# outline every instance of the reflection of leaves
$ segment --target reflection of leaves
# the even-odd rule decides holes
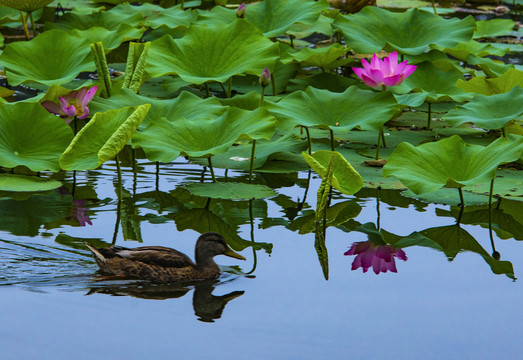
[[[466,231],[457,225],[446,226],[431,228],[419,232],[415,232],[408,236],[399,240],[395,245],[402,247],[411,246],[415,245],[433,248],[440,251],[444,252],[450,261],[454,260],[458,253],[465,251],[470,251],[481,255],[495,274],[505,274],[510,278],[514,279],[514,270],[511,262],[496,260],[488,254],[488,252]]]
[[[348,200],[343,202],[337,203],[327,209],[326,215],[327,221],[327,226],[335,226],[342,224],[355,217],[358,216],[362,209],[358,203],[352,200]],[[288,227],[291,231],[297,231],[301,234],[312,233],[315,229],[315,213],[310,213],[292,221]]]
[[[358,199],[370,200],[374,199],[379,195],[379,201],[395,207],[408,208],[412,205],[414,205],[417,211],[421,211],[429,205],[428,203],[420,201],[416,199],[409,198],[404,196],[400,190],[388,189],[380,189],[380,190],[364,187],[358,191],[355,195]]]
[[[323,271],[324,278],[328,281],[329,275],[328,253],[325,242],[325,233],[323,229],[320,231],[316,231],[315,238],[315,243],[314,243],[318,258]]]
[[[513,237],[517,240],[523,240],[523,223],[515,218],[510,214],[504,212],[504,210],[493,205],[492,214],[492,220],[493,230],[497,233],[500,238],[507,239]],[[471,206],[465,207],[460,222],[463,224],[479,225],[488,229],[489,215],[488,205],[480,205],[478,206]],[[436,214],[439,216],[446,216],[458,218],[460,210],[459,208],[454,207],[449,211],[441,209],[436,209]],[[511,201],[520,209],[518,213],[523,215],[523,202]]]

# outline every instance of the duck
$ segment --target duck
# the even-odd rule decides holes
[[[160,246],[147,246],[132,248],[117,246],[105,248],[97,248],[89,243],[85,243],[93,255],[95,260],[103,274],[150,281],[161,283],[176,283],[215,279],[221,274],[219,266],[215,263],[213,258],[218,255],[224,255],[242,260],[247,260],[242,255],[233,251],[226,243],[224,238],[220,233],[208,232],[199,236],[195,246],[195,263],[183,253],[172,248]]]

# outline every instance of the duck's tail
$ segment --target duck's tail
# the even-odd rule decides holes
[[[93,254],[95,259],[95,260],[100,267],[105,263],[106,259],[100,251],[92,245],[86,242],[85,243],[85,244]]]

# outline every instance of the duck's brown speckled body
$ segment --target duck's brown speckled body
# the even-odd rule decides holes
[[[98,248],[86,243],[87,247],[93,252],[95,260],[104,274],[111,275],[116,275],[139,279],[149,280],[163,283],[180,282],[212,279],[218,277],[221,270],[212,258],[217,255],[224,255],[244,260],[245,258],[231,249],[220,234],[208,232],[200,236],[195,247],[195,263],[186,255],[174,249],[160,246],[147,246],[130,249],[122,247]]]

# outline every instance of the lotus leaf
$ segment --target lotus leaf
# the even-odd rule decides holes
[[[56,189],[62,185],[61,182],[53,179],[44,178],[33,176],[20,175],[12,174],[0,174],[0,191],[20,191],[27,192],[44,191]]]
[[[432,62],[425,61],[417,65],[417,70],[400,85],[394,87],[394,91],[400,94],[404,94],[412,91],[421,93],[427,99],[433,102],[440,101],[453,101],[462,102],[470,99],[474,96],[457,87],[456,83],[459,79],[463,79],[463,75],[460,71],[453,69],[446,71],[439,70]]]
[[[173,40],[169,35],[152,42],[150,50],[147,71],[150,77],[155,77],[168,74],[177,74],[186,82],[200,84],[212,80],[223,83],[236,74],[249,73],[259,75],[266,66],[274,70],[274,63],[279,54],[278,45],[265,38],[259,30],[241,19],[226,25],[220,24],[195,24],[188,29],[186,36],[181,39]]]
[[[44,7],[54,0],[0,0],[0,6],[4,6],[16,9],[17,10],[28,12],[32,12],[39,9]]]
[[[429,49],[431,45],[437,45],[448,48],[471,39],[475,28],[475,20],[470,16],[464,19],[446,19],[418,9],[411,9],[402,13],[397,13],[374,7],[369,6],[364,8],[357,14],[337,17],[334,23],[334,28],[342,31],[345,37],[347,45],[360,53],[376,53],[383,49],[390,51],[397,51],[401,54],[419,55]]]
[[[363,187],[363,180],[361,176],[343,156],[338,152],[321,150],[313,153],[312,155],[302,152],[303,157],[315,172],[319,174],[323,179],[326,174],[332,156],[334,160],[334,163],[332,177],[332,187],[341,192],[348,195],[352,195],[358,191]]]
[[[287,58],[282,60],[283,63],[289,62],[294,60],[300,63],[302,67],[312,66],[316,66],[325,70],[329,70],[346,64],[352,60],[348,58],[344,59],[340,59],[348,50],[347,48],[337,43],[327,47],[313,49],[306,47],[297,52],[288,54]]]
[[[141,14],[145,20],[145,25],[154,29],[164,26],[173,29],[181,26],[188,27],[194,22],[197,16],[195,12],[182,10],[180,6],[175,6],[167,8],[164,8],[158,5],[146,3],[139,6],[135,6],[126,3],[116,6],[108,12],[122,16],[132,18],[137,12]]]
[[[146,29],[142,28],[138,29],[125,23],[123,23],[113,30],[109,30],[102,27],[95,26],[85,30],[76,29],[68,30],[69,34],[76,36],[83,39],[87,39],[91,43],[96,43],[101,41],[105,50],[112,50],[118,47],[123,42],[141,38]]]
[[[477,95],[473,100],[466,104],[448,112],[444,117],[447,122],[453,126],[457,126],[468,122],[472,123],[481,128],[489,130],[500,129],[507,123],[520,117],[523,113],[523,87],[516,86],[509,92],[490,96],[484,95]]]
[[[307,24],[299,22],[300,23],[295,23],[285,32],[288,34],[298,39],[303,39],[315,33],[322,34],[329,36],[333,35],[332,25],[334,21],[334,17],[325,16],[323,12],[314,24]]]
[[[399,144],[389,158],[383,170],[383,176],[394,176],[398,178],[411,190],[417,194],[434,191],[443,186],[453,188],[459,188],[469,185],[474,185],[490,181],[495,177],[497,167],[501,164],[514,161],[520,157],[523,150],[523,137],[519,136],[512,141],[502,138],[496,140],[486,147],[475,145],[465,144],[459,136],[455,135],[435,142],[428,143],[415,147],[411,144],[405,143]]]
[[[471,54],[467,56],[466,61],[469,65],[474,65],[478,67],[489,77],[496,77],[500,76],[511,69],[514,69],[514,65],[510,64],[506,64],[502,62],[493,60],[489,58],[482,58]]]
[[[145,104],[134,107],[127,107],[117,110],[112,110],[102,113],[97,113],[78,133],[60,158],[60,166],[66,170],[85,170],[94,169],[98,167],[108,160],[112,159],[122,150],[145,117],[151,105]]]
[[[100,11],[89,14],[79,14],[75,12],[70,12],[60,17],[57,22],[50,23],[46,22],[46,27],[52,29],[60,29],[66,31],[70,31],[75,29],[80,30],[87,30],[93,27],[101,27],[110,30],[115,30],[120,27],[121,24],[126,24],[135,27],[139,27],[143,25],[145,20],[139,12],[135,12],[130,14],[123,14],[118,12],[106,11]]]
[[[272,197],[276,195],[275,191],[264,185],[240,183],[229,183],[218,182],[216,183],[193,183],[186,186],[186,188],[194,194],[199,196],[222,199],[242,200],[257,199]]]
[[[475,77],[468,81],[458,80],[456,86],[464,90],[464,91],[478,93],[484,95],[489,95],[500,94],[508,92],[516,86],[523,87],[523,71],[515,69],[511,69],[499,77],[495,78]]]
[[[169,162],[175,160],[181,153],[193,157],[209,156],[226,152],[240,138],[263,139],[271,138],[275,130],[276,122],[266,109],[260,108],[252,112],[235,108],[231,108],[221,116],[203,115],[199,118],[189,119],[179,117],[170,121],[164,117],[154,120],[148,127],[134,135],[132,141],[134,146],[138,146],[143,148],[149,160],[154,161]]]
[[[466,60],[467,56],[471,54],[476,56],[483,57],[489,55],[498,56],[502,56],[506,54],[509,50],[508,48],[504,49],[498,48],[488,43],[482,43],[474,40],[467,41],[458,44],[452,48],[446,48],[435,46],[434,48],[439,50],[456,58],[462,60]]]
[[[36,172],[48,170],[59,171],[58,159],[70,142],[73,136],[71,128],[60,118],[50,114],[38,103],[16,103],[12,104],[0,104],[0,143],[0,166],[11,168],[22,165]]]
[[[367,130],[379,130],[382,125],[393,117],[398,105],[394,97],[389,91],[383,92],[376,92],[369,90],[363,90],[355,86],[352,86],[342,93],[333,93],[327,90],[321,90],[309,87],[304,91],[297,91],[285,97],[277,103],[267,103],[266,106],[279,121],[279,129],[288,130],[298,126],[317,127],[325,129],[330,129],[336,133],[343,133],[356,128]]]
[[[9,44],[0,56],[0,63],[5,67],[8,82],[12,85],[18,85],[26,81],[35,81],[49,86],[57,84],[64,84],[74,79],[82,71],[92,71],[96,68],[91,53],[89,42],[60,30],[50,30],[39,35],[30,41],[24,42],[17,42]]]
[[[507,19],[492,19],[486,20],[476,21],[476,30],[474,33],[474,38],[493,37],[497,36],[506,35],[511,32],[515,25],[514,21]]]

